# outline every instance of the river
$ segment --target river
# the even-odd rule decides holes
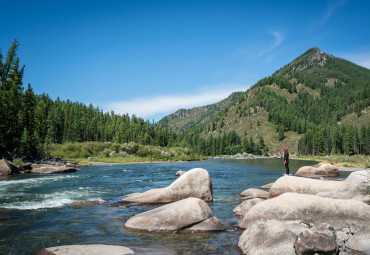
[[[0,178],[0,254],[31,254],[43,248],[62,245],[95,243],[116,244],[131,247],[139,247],[156,248],[178,254],[240,254],[237,245],[241,230],[237,228],[238,217],[234,216],[233,210],[240,202],[237,195],[243,190],[260,186],[275,181],[285,170],[281,159],[212,159],[201,161],[171,163],[83,166],[75,173],[56,175],[21,175]],[[176,180],[175,173],[180,170],[188,170],[200,167],[209,171],[213,183],[214,201],[209,203],[214,215],[220,219],[226,228],[226,232],[201,234],[169,234],[130,232],[123,228],[125,221],[132,216],[157,207],[152,205],[122,205],[118,206],[113,202],[127,194],[167,186]],[[101,205],[83,206],[70,204],[77,201],[91,201],[112,199],[112,205]],[[304,165],[314,165],[315,161],[308,161],[290,160],[290,167],[293,173],[300,167]]]

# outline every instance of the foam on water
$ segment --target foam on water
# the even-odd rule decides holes
[[[133,170],[122,170],[122,172],[133,172]]]
[[[0,204],[0,208],[15,209],[26,210],[39,209],[50,208],[61,207],[67,204],[86,198],[89,194],[88,192],[82,192],[79,190],[77,191],[73,191],[55,192],[51,194],[40,194],[36,197],[32,196],[32,198],[26,200],[26,201],[7,203]]]
[[[57,181],[72,178],[78,178],[78,176],[68,175],[64,175],[66,176],[54,176],[38,177],[34,178],[30,177],[29,179],[13,180],[6,180],[0,181],[0,188],[10,186],[8,185],[27,184],[36,184],[44,182]]]

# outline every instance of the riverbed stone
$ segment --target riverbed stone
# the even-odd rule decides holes
[[[269,192],[262,190],[253,188],[249,188],[240,193],[239,196],[241,197],[250,199],[251,198],[260,198],[267,199]]]
[[[36,255],[67,255],[71,254],[76,255],[102,255],[100,254],[109,255],[123,255],[134,254],[133,250],[127,247],[116,245],[94,244],[87,244],[83,245],[69,245],[52,247],[43,249],[33,254]]]
[[[128,229],[151,232],[170,232],[177,231],[201,222],[212,217],[212,211],[205,201],[198,198],[188,198],[182,200],[158,207],[158,208],[139,214],[128,219],[124,226]]]
[[[186,198],[193,197],[201,199],[208,202],[213,200],[213,195],[212,182],[209,174],[207,170],[200,168],[196,168],[188,171],[182,175],[169,186],[164,188],[152,189],[142,193],[135,193],[127,195],[127,197],[121,200],[121,202],[136,203],[152,204],[169,203],[181,200]]]
[[[249,199],[245,201],[244,201],[236,207],[235,208],[233,211],[235,215],[242,216],[243,216],[255,205],[260,202],[264,201],[264,199],[258,198],[251,198],[253,199]]]
[[[303,230],[297,237],[296,241],[294,245],[295,251],[297,255],[308,255],[317,253],[324,255],[331,255],[338,254],[339,248],[335,241],[333,237],[324,233],[311,230]]]
[[[336,181],[320,180],[308,178],[293,176],[283,176],[278,179],[271,187],[269,193],[269,198],[275,197],[288,192],[294,193],[307,194],[317,194],[321,192],[325,192],[332,191],[340,187],[344,182]]]
[[[249,222],[268,220],[279,220],[283,221],[290,220],[300,220],[316,224],[327,223],[331,225],[337,230],[347,227],[356,226],[358,227],[367,225],[370,220],[370,206],[362,202],[354,200],[346,200],[326,198],[314,195],[289,193],[286,193],[275,198],[266,200],[255,205],[247,212],[238,224],[239,228],[246,228]]]
[[[68,173],[75,172],[78,170],[74,167],[69,167],[65,165],[58,166],[54,165],[42,165],[39,167],[35,167],[29,172],[32,174],[51,174]]]
[[[364,170],[351,173],[344,182],[335,189],[328,191],[323,191],[317,194],[319,196],[338,199],[349,199],[358,200],[370,204],[370,196],[363,194],[363,191],[370,186],[370,170]]]
[[[14,165],[10,162],[4,159],[1,159],[0,162],[0,176],[3,175],[11,175],[18,174],[20,173],[20,169]]]

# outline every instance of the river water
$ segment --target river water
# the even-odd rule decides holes
[[[62,245],[97,243],[122,245],[130,247],[154,248],[176,254],[240,254],[237,245],[238,239],[242,232],[237,227],[238,218],[231,212],[239,203],[238,194],[245,189],[257,187],[274,181],[285,172],[282,160],[276,159],[248,159],[244,160],[220,159],[212,159],[202,161],[169,163],[135,164],[104,166],[83,166],[75,173],[56,175],[21,175],[0,178],[0,254],[31,254],[43,248]],[[214,215],[220,219],[226,228],[226,232],[201,234],[169,234],[130,232],[123,228],[125,221],[132,216],[157,207],[150,205],[100,205],[71,205],[75,201],[116,200],[127,194],[170,185],[177,178],[173,175],[180,170],[188,170],[200,167],[209,171],[213,183],[214,201],[209,203]],[[290,167],[293,173],[300,167],[304,165],[314,165],[315,161],[306,161],[290,160]]]

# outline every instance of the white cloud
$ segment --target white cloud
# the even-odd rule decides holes
[[[337,0],[337,1],[330,3],[327,8],[325,12],[319,19],[314,22],[314,25],[319,26],[321,26],[325,24],[333,15],[337,10],[345,4],[347,0]]]
[[[145,118],[160,114],[167,114],[175,111],[181,108],[190,108],[215,103],[224,99],[233,92],[238,91],[245,91],[247,87],[234,84],[224,86],[228,89],[210,89],[210,90],[192,94],[180,95],[166,95],[156,96],[149,98],[136,98],[131,100],[108,103],[105,109],[108,110],[113,110],[115,113],[124,114],[128,113],[130,115],[134,114],[137,116]]]

